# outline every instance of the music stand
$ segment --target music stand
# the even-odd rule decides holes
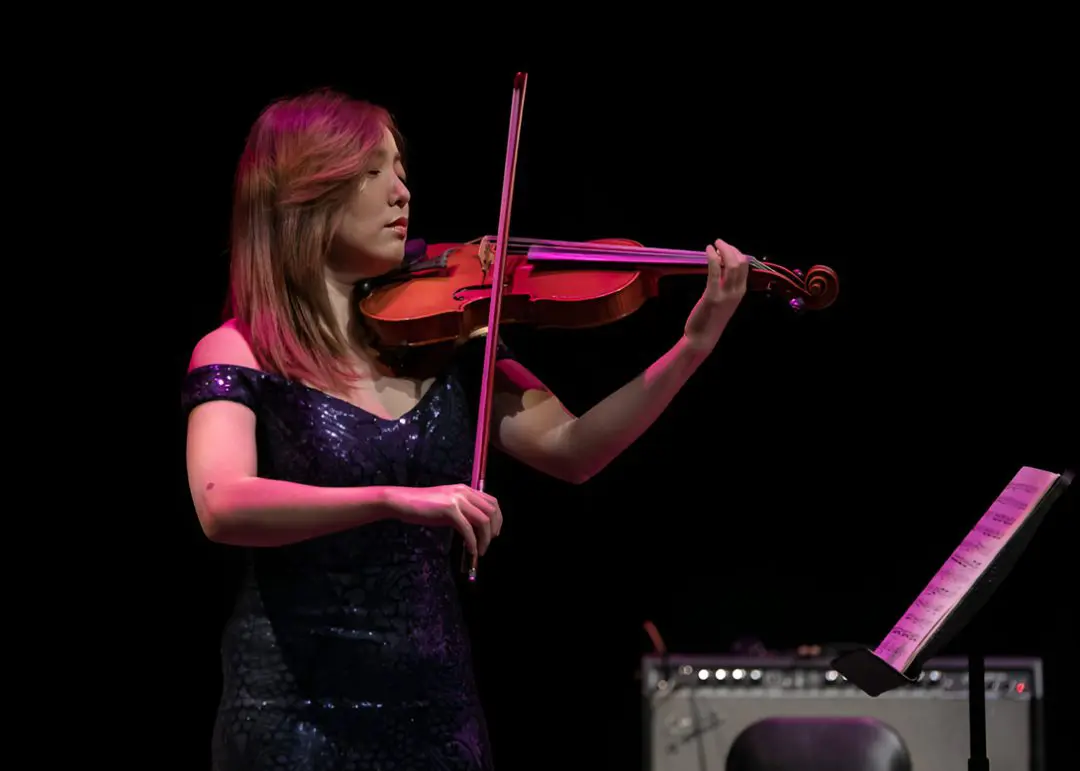
[[[924,663],[965,626],[977,627],[976,616],[1015,565],[1045,516],[1072,481],[1074,474],[1070,469],[1060,474],[1023,466],[875,651],[860,647],[835,658],[832,663],[835,669],[871,697],[918,681]],[[969,771],[990,771],[986,745],[985,672],[983,641],[977,629],[970,630],[968,695],[970,746]]]

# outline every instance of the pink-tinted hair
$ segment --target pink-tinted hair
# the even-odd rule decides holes
[[[347,392],[352,377],[342,361],[348,345],[332,318],[325,281],[325,259],[341,212],[366,169],[372,153],[388,128],[401,146],[401,137],[387,109],[325,89],[273,102],[263,110],[251,128],[236,173],[231,231],[231,256],[227,316],[232,316],[246,335],[260,367],[331,392]]]

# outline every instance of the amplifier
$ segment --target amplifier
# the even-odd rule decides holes
[[[868,729],[879,731],[909,756],[912,771],[956,771],[966,769],[970,753],[967,659],[943,657],[927,660],[919,682],[871,698],[832,669],[829,660],[774,656],[756,657],[652,654],[642,660],[644,771],[725,771],[754,768],[754,763],[735,759],[756,738],[768,737],[762,744],[800,745],[811,754],[818,754],[818,745],[830,745],[819,754],[837,756],[842,740],[839,730],[849,730],[851,736]],[[1017,658],[987,657],[985,671],[987,751],[992,771],[1043,771],[1042,660],[1032,657]]]

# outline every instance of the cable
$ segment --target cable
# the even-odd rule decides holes
[[[697,745],[699,771],[708,771],[708,766],[704,743],[704,724],[692,687],[688,697],[691,714],[693,734]],[[654,652],[661,656],[661,670],[666,681],[671,682],[671,672],[668,649],[655,624],[650,620],[645,620],[643,625],[652,642]],[[677,684],[671,684],[666,698],[671,697],[677,688]]]

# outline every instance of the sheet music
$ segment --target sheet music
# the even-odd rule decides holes
[[[996,556],[1025,520],[1057,478],[1058,474],[1023,466],[873,653],[901,672],[905,671],[925,644],[960,602]]]

